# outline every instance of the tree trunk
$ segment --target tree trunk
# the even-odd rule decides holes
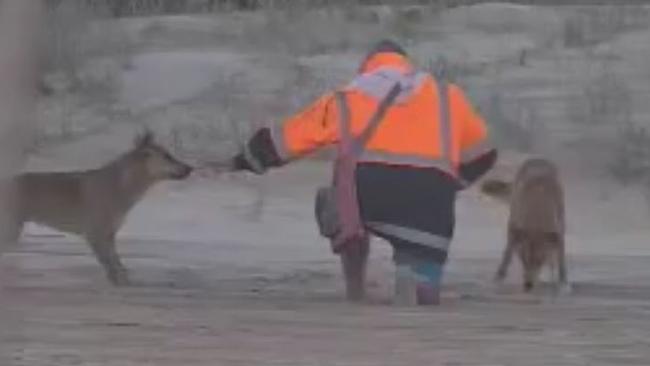
[[[34,122],[33,117],[37,92],[39,61],[43,21],[45,13],[45,3],[40,0],[2,0],[0,4],[0,256],[8,241],[9,223],[14,213],[8,203],[10,198],[15,197],[12,179],[22,167],[25,157],[25,151],[30,139]],[[3,295],[5,284],[11,280],[12,272],[7,261],[0,261],[0,332],[10,328],[13,332],[20,329],[22,317],[18,308],[9,308],[3,301],[7,298]],[[8,350],[2,349],[4,336],[0,333],[0,364],[7,365],[12,364],[11,355]]]

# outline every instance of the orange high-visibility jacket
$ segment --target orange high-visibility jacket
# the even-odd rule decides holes
[[[366,62],[364,69],[352,82],[343,89],[350,113],[350,125],[353,134],[357,135],[363,130],[381,100],[396,82],[401,83],[402,91],[368,143],[360,161],[419,167],[434,167],[460,180],[459,169],[461,164],[474,160],[492,149],[488,141],[488,132],[484,121],[475,111],[460,88],[448,83],[448,124],[443,123],[440,111],[440,96],[438,83],[431,75],[415,70],[404,56],[394,53],[379,53]],[[328,93],[298,114],[287,119],[282,125],[271,130],[271,135],[275,149],[282,161],[289,161],[307,154],[324,145],[336,143],[340,135],[340,110],[333,93]]]

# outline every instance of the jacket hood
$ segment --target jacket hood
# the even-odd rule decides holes
[[[388,67],[399,70],[400,72],[405,73],[413,70],[413,66],[406,56],[396,52],[381,52],[370,55],[361,65],[359,71],[360,74],[371,72],[381,68]]]

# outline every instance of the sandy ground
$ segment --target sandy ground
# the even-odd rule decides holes
[[[133,365],[513,365],[647,365],[650,361],[650,269],[642,218],[635,221],[638,198],[617,197],[615,201],[585,204],[589,192],[581,185],[572,186],[569,212],[574,220],[569,238],[571,274],[576,286],[573,295],[553,298],[546,287],[530,297],[519,293],[517,265],[508,283],[497,290],[488,281],[499,259],[505,210],[493,203],[482,201],[471,192],[464,194],[458,204],[459,231],[448,270],[443,306],[430,309],[397,308],[390,305],[392,270],[389,247],[378,240],[374,243],[369,277],[370,297],[365,305],[350,305],[342,300],[342,285],[336,258],[329,253],[327,243],[318,238],[312,219],[311,198],[315,185],[326,177],[327,167],[311,163],[294,166],[260,180],[244,177],[195,178],[187,182],[158,185],[132,213],[120,237],[120,249],[136,283],[134,287],[117,289],[109,287],[88,249],[79,240],[32,226],[27,229],[21,245],[2,258],[3,282],[0,342],[4,366]],[[264,210],[255,213],[257,187],[265,187]]]

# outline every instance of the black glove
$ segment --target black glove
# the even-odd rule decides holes
[[[246,157],[244,153],[238,153],[231,161],[232,171],[240,171],[245,170],[260,175],[265,173],[266,169],[260,165],[256,166],[249,161]]]
[[[231,166],[233,171],[238,171],[245,170],[252,171],[252,168],[241,152],[234,157],[233,157],[231,161]]]

